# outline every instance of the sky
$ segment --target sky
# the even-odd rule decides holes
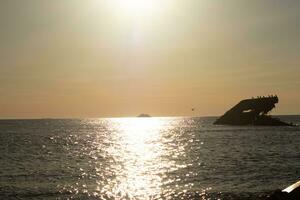
[[[154,116],[213,116],[220,115],[244,98],[274,94],[279,95],[279,103],[272,114],[300,114],[300,1],[288,0],[184,0],[25,0],[0,0],[0,118],[71,118],[94,117],[118,117],[135,116],[141,113],[148,113]]]

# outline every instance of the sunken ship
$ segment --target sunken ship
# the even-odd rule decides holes
[[[236,105],[229,110],[227,112],[214,122],[214,124],[221,125],[251,125],[274,126],[292,126],[292,124],[287,123],[280,120],[276,118],[271,117],[269,114],[271,110],[275,108],[275,104],[279,103],[278,95],[272,96],[252,98],[253,99],[246,99],[241,101]]]

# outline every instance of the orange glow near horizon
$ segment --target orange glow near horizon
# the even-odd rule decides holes
[[[141,113],[147,113],[153,116],[208,116],[221,115],[234,104],[242,99],[273,94],[279,95],[279,102],[274,114],[300,114],[300,108],[300,68],[298,36],[299,30],[297,22],[300,17],[296,1],[287,3],[279,2],[275,5],[267,1],[240,1],[236,2],[203,0],[88,0],[41,1],[31,0],[23,1],[11,0],[0,2],[0,22],[1,26],[0,43],[0,93],[0,118],[52,118],[125,117],[136,116]],[[190,108],[196,108],[193,113]]]

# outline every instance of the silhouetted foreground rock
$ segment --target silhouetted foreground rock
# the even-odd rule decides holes
[[[276,190],[271,196],[266,199],[269,200],[300,200],[300,181],[298,181],[298,182],[281,191],[282,190]]]
[[[257,125],[278,126],[291,126],[292,124],[285,123],[276,118],[272,118],[271,116],[267,115],[274,107],[275,109],[275,104],[277,104],[279,100],[277,96],[270,96],[266,97],[260,97],[249,99],[242,100],[242,101],[228,111],[222,116],[219,119],[218,118],[214,124],[225,125]]]

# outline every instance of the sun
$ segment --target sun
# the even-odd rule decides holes
[[[154,17],[158,15],[162,7],[163,1],[161,0],[113,0],[115,8],[117,8],[118,11],[121,16],[128,17],[142,18],[149,17]]]

